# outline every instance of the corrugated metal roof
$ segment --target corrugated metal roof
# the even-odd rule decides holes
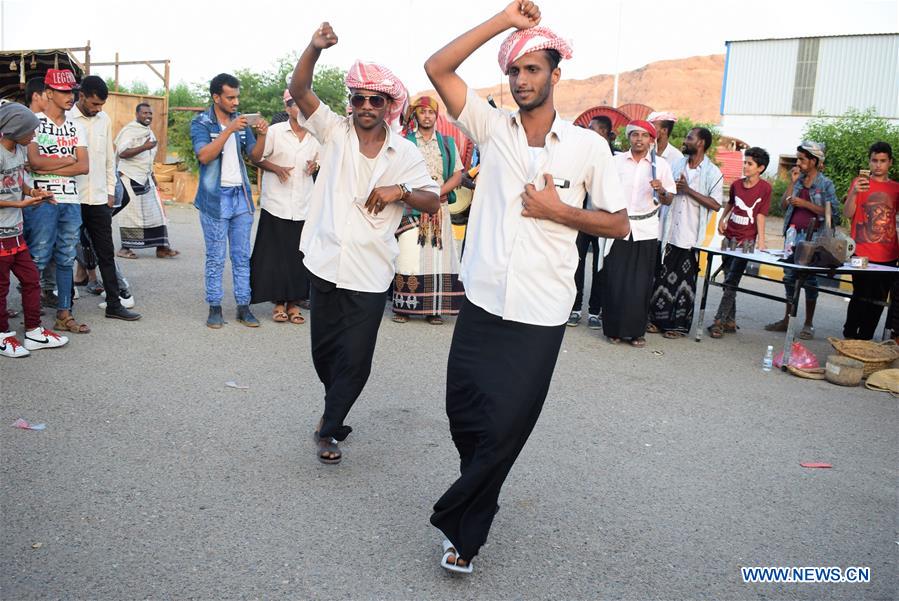
[[[813,38],[827,38],[850,37],[881,36],[899,35],[899,32],[882,32],[880,33],[869,33],[847,34],[834,34],[814,35],[794,37],[780,37],[758,38],[752,38],[733,40],[727,40],[724,44],[746,42],[770,41],[777,40],[795,40]]]

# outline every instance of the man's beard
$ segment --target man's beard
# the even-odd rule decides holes
[[[513,93],[513,97],[518,105],[520,110],[528,111],[536,109],[544,105],[550,96],[552,85],[549,79],[546,83],[537,93],[535,99],[531,102],[526,104],[521,102],[517,96]]]

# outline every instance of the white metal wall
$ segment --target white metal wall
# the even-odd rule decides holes
[[[799,43],[797,39],[739,42],[730,42],[729,50],[723,114],[789,114],[791,110],[797,54]]]
[[[881,117],[899,118],[899,35],[872,35],[865,36],[824,37],[820,40],[817,76],[812,114],[840,115],[850,108],[863,109],[874,106]],[[791,115],[799,40],[730,41],[722,114],[727,115]]]
[[[851,108],[864,109],[874,106],[881,117],[899,118],[899,36],[860,36],[856,37],[823,38],[819,50],[819,66],[813,108],[813,115],[822,111],[828,115],[841,115]]]

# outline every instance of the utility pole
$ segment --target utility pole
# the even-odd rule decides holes
[[[622,2],[619,0],[618,5],[618,17],[616,41],[615,70],[613,89],[613,95],[612,108],[618,108],[619,86],[619,76],[620,66],[619,59],[620,55],[621,37]]]

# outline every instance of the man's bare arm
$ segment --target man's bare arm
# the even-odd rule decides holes
[[[447,179],[441,187],[441,191],[440,195],[443,197],[462,185],[462,170],[455,172],[448,180]]]
[[[55,157],[40,157],[36,150],[36,145],[29,145],[28,154],[29,162],[33,172],[41,174],[50,174],[64,176],[72,176],[85,175],[89,173],[89,164],[88,151],[86,147],[76,147],[76,153],[74,162],[69,158],[62,159]],[[35,162],[31,156],[32,146],[35,146],[34,152],[40,160]],[[52,167],[52,165],[60,165],[57,167]],[[52,162],[47,160],[52,158]]]
[[[118,154],[119,158],[124,159],[129,159],[151,149],[156,146],[156,141],[155,141],[149,139],[140,145],[135,147],[122,150]]]
[[[324,22],[314,33],[310,42],[300,57],[294,70],[289,86],[290,93],[304,117],[309,118],[319,107],[320,101],[312,90],[314,69],[322,50],[332,47],[337,43],[338,39],[333,29],[328,22]]]
[[[502,11],[476,27],[461,35],[431,56],[424,65],[425,70],[438,93],[446,105],[449,113],[453,118],[458,118],[465,105],[467,85],[456,73],[457,68],[476,50],[498,34],[512,27],[524,29],[536,26],[540,20],[540,10],[531,0],[515,0]]]

